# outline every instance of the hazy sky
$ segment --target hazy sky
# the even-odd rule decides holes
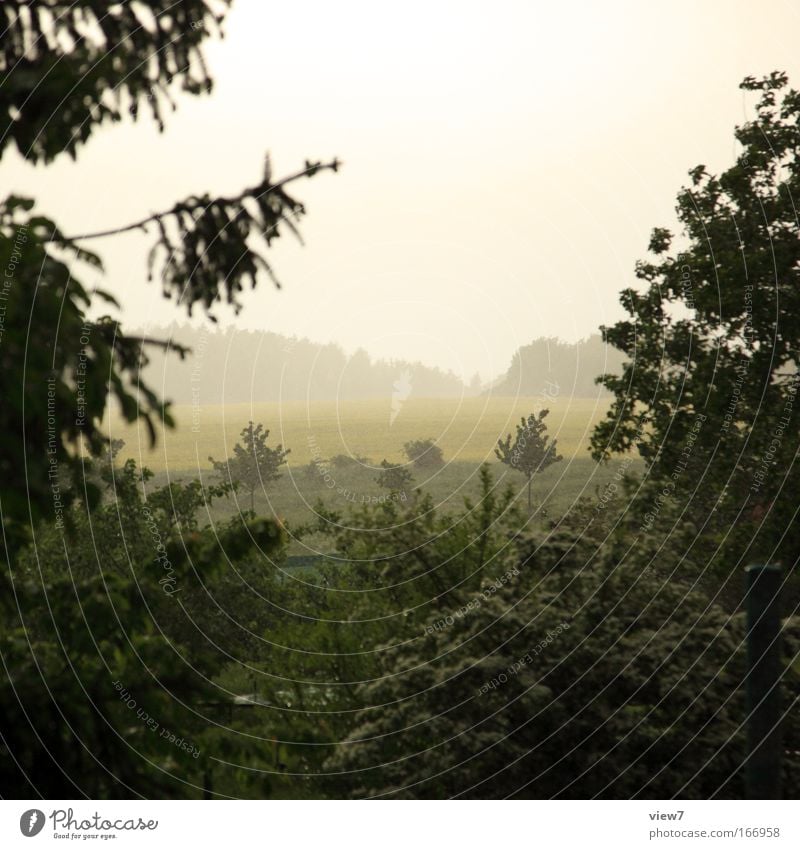
[[[271,257],[285,288],[278,293],[267,280],[247,296],[237,325],[338,342],[350,352],[361,345],[374,355],[418,358],[468,376],[477,370],[486,378],[504,371],[515,348],[542,334],[579,339],[619,315],[616,292],[633,281],[633,262],[644,255],[651,227],[672,224],[675,194],[697,162],[721,170],[736,154],[732,128],[753,114],[753,103],[737,88],[742,76],[784,69],[800,87],[800,5],[786,0],[703,0],[661,2],[409,1],[403,3],[236,0],[226,24],[226,39],[206,49],[217,88],[209,98],[182,96],[163,136],[147,121],[110,126],[97,134],[77,159],[34,169],[10,153],[1,164],[5,190],[36,196],[42,209],[73,233],[126,223],[195,192],[233,193],[260,180],[264,153],[271,151],[274,175],[294,171],[308,159],[340,157],[346,165],[338,175],[325,173],[294,187],[310,211],[302,226],[306,247],[288,239]],[[144,278],[148,238],[134,234],[95,243],[107,261],[107,286],[121,297],[127,326],[167,322],[182,315]]]

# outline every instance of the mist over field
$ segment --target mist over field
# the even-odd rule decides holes
[[[412,357],[389,360],[376,358],[361,348],[348,355],[340,345],[315,343],[311,340],[262,331],[173,324],[169,326],[149,326],[146,334],[169,342],[170,348],[147,351],[149,363],[140,373],[144,381],[158,386],[165,397],[177,404],[210,404],[255,402],[387,399],[400,394],[405,398],[460,398],[480,396],[536,397],[546,395],[587,399],[608,394],[595,381],[601,374],[618,371],[623,359],[617,350],[603,343],[599,333],[572,343],[549,337],[533,340],[516,351],[505,370],[484,380],[477,372],[468,379]],[[191,350],[184,360],[175,354],[180,345]]]
[[[533,842],[635,849],[654,842],[790,845],[799,818],[800,770],[800,204],[800,10],[783,0],[455,2],[157,0],[117,3],[0,0],[0,846],[45,834],[61,840],[124,838],[147,846],[290,841],[348,847],[442,843],[465,849]],[[446,800],[523,800],[523,808],[466,806],[454,817]],[[343,811],[350,799],[396,800],[391,823],[382,806]],[[234,810],[206,801],[250,800]]]

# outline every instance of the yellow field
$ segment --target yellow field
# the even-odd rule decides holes
[[[402,445],[411,439],[436,438],[447,460],[481,461],[494,459],[493,449],[498,438],[513,430],[520,417],[539,410],[542,403],[529,399],[499,398],[437,399],[408,399],[391,422],[391,400],[384,400],[242,404],[195,407],[184,405],[173,407],[178,427],[160,438],[154,451],[149,449],[146,430],[141,426],[131,427],[112,415],[108,426],[111,436],[125,440],[124,457],[132,456],[155,471],[182,471],[208,467],[209,454],[220,460],[227,456],[250,418],[271,430],[269,445],[280,443],[291,449],[290,466],[306,465],[314,456],[327,459],[337,454],[361,455],[378,464],[381,459],[402,460]],[[549,432],[558,438],[559,451],[566,457],[585,456],[592,425],[606,412],[606,400],[566,399],[550,401]]]

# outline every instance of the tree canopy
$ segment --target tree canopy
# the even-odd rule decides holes
[[[165,295],[190,312],[199,303],[213,320],[213,306],[223,299],[237,308],[243,285],[256,286],[260,271],[278,283],[264,252],[285,230],[298,235],[296,220],[305,212],[302,204],[286,192],[287,184],[339,163],[306,162],[300,170],[282,179],[273,179],[268,157],[261,178],[250,187],[228,197],[192,196],[165,210],[113,228],[78,235],[34,210],[33,199],[11,195],[0,201],[0,308],[3,317],[0,339],[3,398],[0,421],[7,435],[0,449],[2,507],[9,542],[26,537],[28,524],[46,516],[59,519],[72,498],[79,497],[94,506],[100,494],[95,484],[83,481],[84,452],[99,455],[106,438],[100,422],[112,399],[128,422],[141,419],[154,442],[157,422],[172,426],[169,408],[140,376],[153,346],[184,356],[187,348],[137,334],[129,336],[112,313],[119,306],[111,290],[91,290],[80,282],[80,266],[103,270],[100,255],[81,246],[86,240],[112,236],[133,228],[156,232],[148,263],[150,279],[157,278]],[[193,95],[208,91],[212,83],[201,52],[204,39],[219,32],[229,2],[180,1],[113,5],[101,8],[91,3],[0,3],[6,29],[0,54],[0,111],[6,118],[0,153],[12,140],[26,159],[47,163],[63,153],[76,157],[82,143],[102,124],[121,120],[129,112],[136,117],[145,103],[162,129],[165,104],[174,107],[173,85]],[[90,321],[86,316],[100,305],[108,311]]]
[[[119,121],[129,113],[136,119],[144,107],[163,130],[165,111],[176,109],[172,85],[177,83],[184,92],[198,94],[210,91],[213,83],[203,58],[202,45],[209,35],[222,35],[221,25],[232,0],[149,0],[145,3],[99,4],[85,0],[62,2],[34,0],[25,3],[7,2],[0,4],[0,28],[3,32],[0,61],[3,82],[0,88],[0,113],[5,130],[0,139],[0,152],[12,142],[27,160],[49,162],[64,152],[75,158],[81,146],[100,125]]]
[[[798,354],[800,347],[800,248],[796,200],[800,187],[800,93],[788,87],[786,74],[776,72],[762,79],[746,78],[740,88],[758,95],[754,117],[734,130],[739,152],[733,165],[718,175],[700,164],[689,171],[690,183],[677,194],[678,235],[661,226],[653,231],[649,246],[654,258],[637,263],[638,286],[626,288],[619,299],[628,317],[603,330],[604,338],[626,356],[620,373],[599,378],[614,395],[612,406],[592,435],[592,452],[598,461],[633,450],[646,461],[647,476],[631,506],[645,530],[666,523],[677,531],[688,522],[698,543],[728,552],[728,569],[747,559],[778,558],[793,566],[800,555],[794,500],[785,496],[798,489]]]
[[[198,796],[216,754],[237,745],[217,727],[219,695],[209,682],[231,658],[218,650],[222,642],[251,656],[266,626],[259,601],[271,574],[262,568],[263,554],[281,546],[282,530],[274,519],[235,520],[200,531],[197,511],[231,487],[172,483],[147,495],[149,475],[128,461],[118,470],[102,419],[113,404],[127,422],[142,421],[154,442],[157,424],[173,425],[168,406],[140,376],[149,350],[163,348],[184,355],[187,349],[123,330],[112,288],[91,289],[81,280],[87,268],[102,271],[101,256],[83,246],[134,228],[154,233],[153,251],[142,266],[176,304],[190,312],[199,303],[213,320],[213,306],[223,300],[238,308],[238,293],[264,276],[276,279],[264,251],[284,232],[295,233],[305,207],[287,192],[288,184],[339,164],[308,162],[284,179],[273,178],[268,160],[252,186],[220,198],[200,193],[144,218],[131,209],[132,222],[81,234],[35,210],[35,200],[15,194],[0,199],[0,420],[5,434],[0,450],[0,510],[3,526],[0,646],[5,675],[0,683],[0,781],[4,795],[102,798],[145,795]],[[27,161],[47,165],[62,154],[77,158],[83,144],[100,126],[149,113],[163,130],[166,111],[177,105],[176,88],[197,95],[212,87],[202,52],[203,41],[219,31],[229,0],[101,4],[33,1],[0,3],[0,113],[3,125],[0,155],[12,144]],[[235,777],[221,792],[239,795]],[[237,582],[222,567],[235,562]],[[251,795],[265,794],[261,780]],[[233,611],[243,619],[232,626]]]

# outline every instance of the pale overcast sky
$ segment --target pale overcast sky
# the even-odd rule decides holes
[[[346,165],[338,175],[325,173],[293,187],[310,211],[302,226],[306,247],[288,239],[271,257],[285,288],[278,293],[267,280],[247,296],[237,325],[337,342],[350,352],[361,345],[374,355],[418,358],[468,376],[478,370],[486,379],[503,371],[515,349],[540,334],[579,339],[619,315],[616,292],[633,281],[633,262],[644,255],[652,226],[673,224],[674,199],[689,168],[702,161],[714,170],[728,166],[736,153],[732,127],[752,115],[752,103],[737,87],[743,77],[784,69],[800,87],[800,5],[786,0],[675,0],[664,2],[409,1],[404,3],[236,0],[226,23],[226,39],[206,48],[217,89],[207,98],[182,96],[163,136],[149,121],[109,126],[94,137],[77,160],[34,169],[10,152],[1,163],[5,189],[39,198],[39,207],[73,233],[126,223],[195,192],[235,193],[260,181],[264,152],[271,151],[274,175],[295,171],[305,159],[340,157]],[[165,323],[182,315],[144,278],[148,238],[135,234],[95,243],[108,264],[106,286],[121,296],[127,326]]]

